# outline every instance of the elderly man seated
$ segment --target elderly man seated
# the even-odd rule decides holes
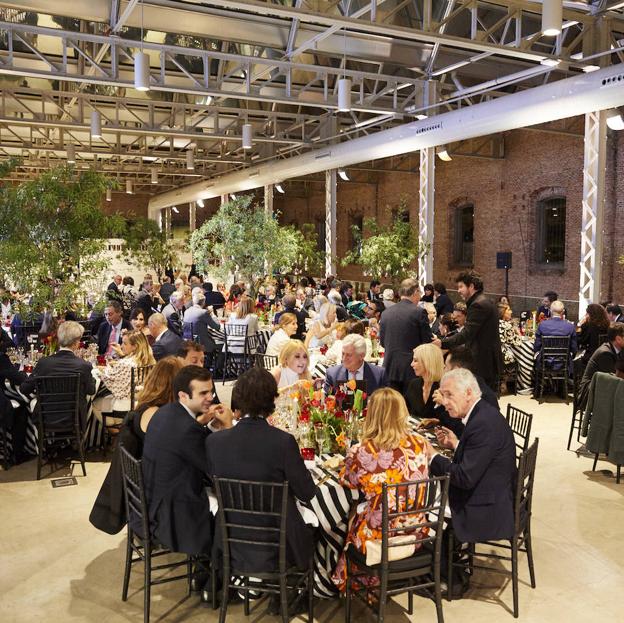
[[[577,351],[577,341],[575,325],[563,318],[565,310],[562,301],[556,300],[550,304],[550,311],[551,317],[541,322],[538,326],[536,333],[534,347],[534,351],[539,354],[542,346],[542,338],[545,336],[570,337],[570,359]],[[551,363],[546,361],[547,365]]]
[[[372,365],[364,361],[367,347],[366,340],[359,334],[349,334],[342,341],[342,363],[328,368],[325,381],[325,391],[329,393],[338,385],[352,379],[365,382],[365,391],[369,395],[378,388],[387,386],[384,367]]]
[[[172,355],[176,355],[182,346],[183,342],[182,338],[172,331],[168,329],[167,321],[162,313],[154,313],[149,317],[148,326],[150,333],[155,339],[152,350],[156,362],[166,356]]]

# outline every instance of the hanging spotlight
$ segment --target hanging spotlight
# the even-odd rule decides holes
[[[275,188],[279,193],[284,194],[285,194],[285,191],[281,184],[275,184]]]
[[[253,129],[251,124],[245,123],[242,127],[242,148],[246,150],[252,149],[253,143]]]
[[[624,118],[622,114],[622,109],[615,108],[608,111],[606,115],[606,122],[608,127],[613,130],[619,131],[624,129]]]
[[[109,188],[107,188],[106,191],[106,200],[107,202],[111,202],[112,200],[112,190]]]
[[[158,171],[154,168],[152,169],[151,170],[151,184],[157,184],[158,182]]]
[[[452,160],[452,158],[448,152],[447,146],[445,145],[441,145],[436,149],[436,153],[439,158],[443,161],[447,162]]]
[[[194,153],[192,149],[188,149],[186,152],[186,166],[187,170],[194,170],[195,167],[194,162]]]
[[[203,208],[205,204],[204,203],[203,199],[198,199],[197,201],[197,205],[201,208]]]
[[[148,91],[150,88],[150,66],[148,54],[142,51],[137,51],[134,56],[134,81],[135,89],[142,91]]]
[[[99,111],[95,110],[91,112],[91,138],[101,138],[102,134],[101,115]]]
[[[234,200],[238,199],[237,198],[236,194],[234,193],[230,193],[231,198]]]
[[[544,36],[548,36],[550,37],[559,35],[562,30],[563,6],[562,0],[543,0],[542,7],[542,22],[541,29]]]
[[[345,169],[339,169],[338,172],[339,177],[343,180],[345,181],[349,181],[350,179]]]
[[[66,147],[67,163],[70,164],[75,164],[76,160],[75,155],[75,146],[72,144],[68,144]]]
[[[338,111],[343,112],[347,112],[351,110],[351,91],[352,83],[351,79],[346,77],[338,80]]]
[[[129,194],[133,194],[133,185],[132,180],[127,180],[126,183],[126,193]]]
[[[172,206],[172,211],[177,214],[179,214],[179,208],[178,210],[177,206]]]
[[[543,66],[554,67],[558,66],[559,65],[561,61],[559,59],[549,58],[545,58],[540,61],[540,62]]]
[[[596,71],[600,69],[600,66],[592,64],[588,64],[588,65],[583,66],[582,70],[586,73],[590,73]]]

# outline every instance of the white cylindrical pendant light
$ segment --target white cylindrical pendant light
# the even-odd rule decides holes
[[[618,131],[624,130],[624,118],[621,113],[622,109],[612,109],[606,112],[606,123],[609,128],[613,130]]]
[[[275,184],[275,188],[279,193],[284,194],[285,194],[285,191],[281,184]]]
[[[126,193],[129,194],[133,194],[133,185],[132,180],[127,180],[126,183]]]
[[[198,199],[197,202],[198,207],[203,208],[204,208],[204,204],[205,206],[203,199]]]
[[[560,34],[562,30],[563,7],[562,0],[543,0],[542,9],[542,31],[545,36],[555,36]]]
[[[452,160],[452,158],[448,152],[447,146],[445,145],[441,145],[436,149],[436,153],[439,158],[443,161],[447,162]]]
[[[187,170],[194,170],[194,153],[192,149],[190,149],[186,151],[186,166]]]
[[[252,125],[248,123],[244,123],[242,127],[242,147],[247,150],[252,149],[253,143],[253,132]]]
[[[111,202],[112,200],[112,190],[109,188],[107,188],[106,191],[106,200],[107,202]]]
[[[156,169],[152,169],[151,172],[151,183],[153,184],[157,184],[158,182],[158,172]]]
[[[101,115],[99,111],[95,110],[91,112],[91,138],[101,138],[102,134]]]
[[[67,162],[69,164],[75,164],[76,159],[75,158],[75,148],[73,144],[69,144],[66,146]]]
[[[134,56],[134,80],[135,88],[140,91],[148,91],[150,87],[149,85],[150,79],[150,68],[149,57],[144,51],[137,51]]]
[[[351,79],[347,78],[342,78],[338,80],[338,110],[342,112],[347,112],[351,110],[351,91],[352,83]]]

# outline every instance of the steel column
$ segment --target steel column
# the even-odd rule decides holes
[[[419,285],[422,291],[425,284],[433,282],[433,250],[434,228],[435,188],[435,148],[430,148],[420,149],[420,172],[419,195],[419,212],[418,239],[421,250],[427,246],[427,252],[419,254],[418,261],[418,275]]]
[[[171,207],[166,207],[164,210],[164,229],[167,239],[170,239],[172,234],[171,229]]]
[[[336,208],[337,188],[336,169],[332,169],[325,172],[325,269],[326,275],[336,275],[336,223],[337,219]]]
[[[274,196],[274,184],[268,184],[264,186],[264,209],[267,214],[273,214],[274,208],[273,210]]]
[[[579,307],[579,318],[584,317],[588,304],[601,301],[601,278],[603,257],[605,180],[606,154],[606,113],[602,111],[585,114],[585,128],[581,241]]]
[[[196,213],[197,203],[193,201],[194,202],[189,202],[189,232],[192,233],[196,228]]]

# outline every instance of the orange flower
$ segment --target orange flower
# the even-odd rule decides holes
[[[334,411],[336,405],[336,401],[335,397],[330,395],[326,397],[325,403],[327,410],[332,411]]]
[[[336,442],[340,448],[346,449],[347,445],[347,441],[344,432],[341,432],[336,438]]]
[[[313,385],[313,382],[310,380],[303,380],[301,383],[303,389],[307,391],[311,389]]]
[[[347,387],[351,390],[355,390],[357,388],[357,384],[355,379],[349,379],[347,383]]]

